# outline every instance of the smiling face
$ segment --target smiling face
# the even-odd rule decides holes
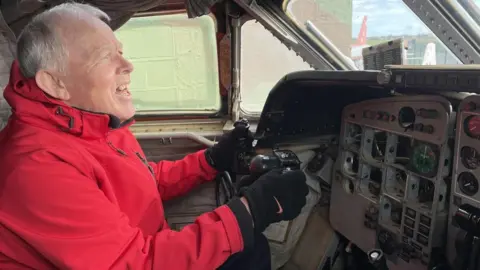
[[[58,32],[61,36],[68,54],[66,69],[64,74],[54,72],[40,73],[36,76],[37,82],[43,90],[54,97],[62,100],[70,106],[93,112],[113,115],[124,121],[134,116],[135,112],[129,87],[130,81],[130,75],[133,70],[132,64],[123,57],[122,45],[116,38],[109,26],[97,18],[89,18],[89,20],[76,20],[59,28]]]

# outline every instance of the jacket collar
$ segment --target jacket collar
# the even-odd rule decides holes
[[[113,129],[128,127],[134,123],[133,118],[121,123],[120,119],[112,115],[100,113],[91,112],[71,107],[60,101],[49,96],[42,90],[38,87],[34,78],[25,78],[21,73],[17,61],[14,61],[11,68],[10,78],[9,82],[4,91],[4,97],[12,109],[12,117],[17,118],[32,125],[51,130],[59,130],[76,136],[93,139],[104,137]]]

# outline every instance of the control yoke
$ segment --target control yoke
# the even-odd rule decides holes
[[[233,173],[240,174],[249,174],[256,179],[262,175],[274,169],[282,169],[283,172],[291,170],[299,170],[300,168],[301,162],[295,153],[289,150],[274,150],[271,155],[256,155],[252,144],[249,143],[248,134],[245,134],[248,135],[241,139],[236,146],[236,152],[234,158],[234,164]],[[229,172],[220,172],[216,178],[216,186],[215,190],[217,207],[222,204],[220,197],[220,189],[222,189],[224,194],[224,199],[223,203],[227,203],[238,192],[235,187],[233,179],[235,177],[231,177]],[[250,125],[247,119],[240,119],[234,123],[234,127],[243,126],[246,128],[246,132],[248,133]]]
[[[250,165],[249,171],[252,176],[258,177],[265,173],[274,169],[283,169],[283,171],[295,170],[299,170],[301,163],[299,159],[293,151],[287,150],[274,150],[272,155],[258,155],[252,158]]]

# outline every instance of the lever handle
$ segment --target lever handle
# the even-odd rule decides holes
[[[236,122],[232,125],[235,127],[239,126],[240,125],[244,126],[247,129],[249,129],[250,126],[248,120],[244,118],[240,118],[239,120],[235,121]]]
[[[379,249],[373,249],[367,253],[369,261],[377,270],[388,270],[387,262],[385,257],[383,251]]]

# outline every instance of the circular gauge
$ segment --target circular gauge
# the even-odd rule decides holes
[[[480,136],[480,116],[469,116],[471,117],[467,117],[465,121],[465,131],[468,136],[475,138],[479,138]]]
[[[416,117],[416,115],[414,109],[411,107],[402,107],[399,112],[398,120],[401,127],[406,128],[408,128],[414,124]]]
[[[463,165],[467,168],[472,170],[477,168],[480,164],[480,156],[476,149],[466,146],[461,149],[461,153],[460,154]]]
[[[412,164],[414,168],[415,169],[419,172],[423,174],[430,174],[434,173],[436,167],[437,161],[437,156],[436,154],[431,147],[431,146],[425,144],[421,144],[416,147],[415,147],[413,151]]]
[[[462,172],[458,177],[458,184],[459,188],[465,195],[469,196],[473,196],[477,193],[479,189],[479,185],[478,181],[474,175],[472,173],[468,172]]]

